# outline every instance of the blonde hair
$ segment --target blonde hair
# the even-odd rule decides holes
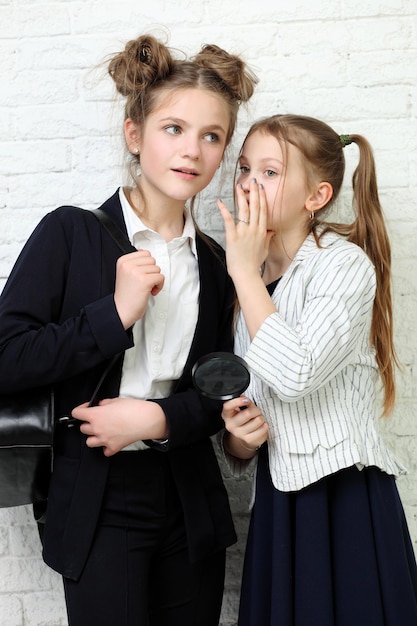
[[[310,221],[310,228],[316,239],[318,246],[324,233],[330,231],[335,232],[361,247],[372,261],[376,274],[376,292],[373,307],[373,312],[370,341],[374,349],[384,392],[383,415],[389,414],[392,410],[395,400],[395,366],[399,364],[393,341],[393,317],[391,287],[391,247],[378,194],[375,164],[372,149],[368,141],[361,135],[356,134],[340,137],[330,126],[312,117],[288,115],[277,115],[260,120],[251,126],[245,140],[256,131],[272,135],[279,141],[293,145],[301,152],[308,186],[318,181],[326,181],[332,185],[333,194],[327,205]],[[354,220],[351,224],[325,222],[323,219],[339,195],[343,182],[345,167],[343,148],[348,143],[355,143],[359,150],[359,162],[352,176]]]

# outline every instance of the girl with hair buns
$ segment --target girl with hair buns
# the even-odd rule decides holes
[[[393,342],[390,245],[378,196],[373,155],[368,141],[360,135],[339,135],[320,120],[294,115],[277,115],[254,123],[245,139],[238,162],[237,197],[238,219],[236,223],[221,200],[218,204],[225,223],[227,268],[236,288],[239,306],[236,319],[235,349],[248,363],[252,377],[246,396],[224,403],[223,416],[226,428],[222,444],[231,469],[239,475],[252,459],[256,467],[256,487],[245,559],[238,626],[415,626],[417,622],[417,571],[413,549],[394,478],[405,471],[386,446],[377,429],[377,416],[391,412],[395,397],[394,372],[397,360]],[[350,224],[331,223],[327,216],[342,187],[345,165],[343,148],[353,142],[359,150],[359,162],[353,175],[354,221]],[[377,406],[378,378],[382,388],[382,409]]]
[[[100,207],[132,243],[132,252],[121,256],[119,248],[90,211],[68,206],[58,208],[41,220],[18,259],[0,300],[0,385],[3,392],[44,385],[54,385],[58,416],[74,416],[57,426],[52,475],[43,534],[44,562],[62,574],[70,626],[167,626],[218,625],[222,599],[226,548],[236,540],[227,496],[210,438],[222,427],[221,403],[201,397],[192,387],[191,370],[196,360],[210,351],[232,351],[233,286],[227,274],[221,247],[199,231],[193,219],[194,197],[211,182],[233,133],[240,104],[251,97],[257,80],[241,59],[214,45],[206,45],[192,60],[177,60],[168,47],[147,34],[127,43],[124,50],[110,59],[108,69],[119,93],[126,98],[124,133],[131,161],[132,187],[121,188]],[[99,406],[86,406],[109,361],[120,355],[103,384]]]

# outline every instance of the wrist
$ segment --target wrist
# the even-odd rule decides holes
[[[159,404],[151,400],[147,400],[147,407],[146,411],[148,416],[150,429],[150,436],[146,438],[164,443],[168,441],[169,437],[169,431],[165,413]]]
[[[244,449],[251,452],[256,453],[260,448],[260,446],[252,447],[254,448],[246,446],[240,439],[239,441],[239,445]]]
[[[226,430],[223,436],[223,447],[225,452],[232,457],[236,458],[240,460],[251,460],[257,453],[260,447],[250,447],[245,444],[238,438],[233,435]]]
[[[263,281],[258,268],[245,268],[241,265],[235,267],[230,269],[228,268],[229,275],[230,275],[235,285],[240,284],[244,289],[249,284],[251,287],[259,282],[261,285]]]

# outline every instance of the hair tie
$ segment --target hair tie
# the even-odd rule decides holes
[[[343,134],[339,136],[343,148],[346,146],[351,144],[352,143],[352,139],[350,135],[346,134]]]
[[[149,45],[145,44],[146,45],[143,45],[139,53],[139,60],[143,63],[147,64],[150,62],[151,56],[151,49]]]

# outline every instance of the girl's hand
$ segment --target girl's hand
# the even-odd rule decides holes
[[[239,302],[251,340],[254,338],[260,327],[267,317],[276,311],[260,273],[260,268],[267,257],[271,240],[275,232],[267,230],[267,206],[265,192],[262,186],[252,180],[249,187],[249,192],[245,192],[241,185],[237,187],[237,197],[239,218],[236,224],[226,205],[219,200],[217,203],[225,224],[227,270],[233,281]]]
[[[131,398],[114,398],[100,401],[99,406],[89,407],[85,403],[73,409],[72,416],[81,421],[80,431],[87,436],[87,447],[103,447],[104,456],[112,456],[128,445],[137,441],[151,439],[167,439],[167,427],[165,414],[157,403]]]
[[[267,440],[268,432],[268,426],[263,415],[258,407],[254,403],[244,396],[239,396],[241,397],[225,402],[223,406],[222,417],[225,423],[225,427],[228,434],[224,440],[224,444],[227,451],[233,456],[244,459],[252,458],[256,453],[259,447]]]
[[[268,255],[269,245],[274,232],[267,229],[267,206],[265,192],[262,185],[258,185],[254,179],[250,184],[249,192],[245,192],[241,185],[237,186],[236,193],[238,208],[238,219],[236,223],[226,206],[221,200],[216,201],[224,221],[226,238],[226,254],[228,271],[233,280],[241,276],[247,279],[248,275],[255,274],[259,275],[259,270]]]
[[[161,273],[160,269],[156,264],[155,260],[147,250],[140,250],[119,257],[116,267],[116,281],[114,297],[115,305],[122,323],[125,329],[129,328],[137,321],[142,318],[145,313],[150,295],[155,296],[162,290],[164,283],[164,277]]]

